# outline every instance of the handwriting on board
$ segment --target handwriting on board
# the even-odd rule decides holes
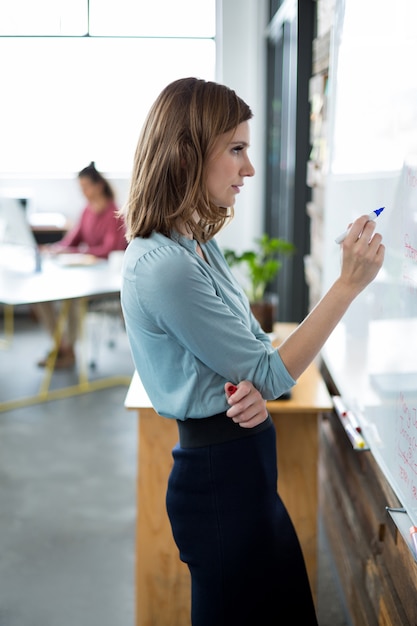
[[[396,443],[398,468],[398,480],[403,484],[403,490],[407,495],[407,500],[413,503],[417,508],[417,402],[409,401],[405,394],[400,393],[398,398],[396,419],[397,423],[396,433],[397,437]]]

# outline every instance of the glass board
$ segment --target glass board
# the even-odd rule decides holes
[[[325,291],[337,276],[340,265],[340,251],[335,239],[353,219],[385,205],[385,210],[377,220],[377,230],[383,234],[386,253],[384,266],[374,283],[359,296],[334,332],[323,350],[323,358],[347,408],[353,412],[361,426],[365,440],[412,521],[417,524],[417,75],[414,67],[417,56],[417,4],[412,0],[399,0],[394,4],[385,0],[347,0],[338,6],[329,77],[329,123],[328,169],[325,186],[324,266],[323,285]]]

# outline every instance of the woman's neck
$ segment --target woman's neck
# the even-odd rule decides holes
[[[176,230],[182,235],[187,238],[191,240],[195,237],[194,236],[191,230],[187,224],[178,220],[176,224],[175,225]],[[197,211],[195,211],[193,215],[193,218],[196,223],[198,222],[199,218]]]
[[[175,225],[175,230],[182,236],[183,236],[188,239],[192,240],[193,238],[193,234],[186,224],[182,222],[177,222]]]
[[[90,205],[95,212],[99,213],[105,210],[109,203],[109,199],[107,197],[103,196],[92,200],[90,201]]]

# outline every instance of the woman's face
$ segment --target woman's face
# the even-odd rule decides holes
[[[87,176],[83,176],[79,178],[79,182],[81,190],[86,199],[90,202],[94,201],[102,197],[102,184],[99,182],[94,182]]]
[[[210,199],[218,207],[229,207],[234,205],[236,197],[244,183],[245,177],[254,175],[255,171],[248,157],[249,139],[250,135],[248,122],[242,122],[233,134],[225,133],[217,138],[206,164],[206,184]]]

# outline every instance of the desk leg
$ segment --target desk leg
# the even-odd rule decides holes
[[[318,532],[317,528],[318,506],[318,418],[317,414],[278,413],[271,416],[275,424],[277,439],[278,469],[278,491],[291,517],[300,541],[305,560],[314,600],[317,607],[317,552]]]
[[[53,337],[53,349],[49,355],[46,364],[44,377],[41,386],[39,394],[41,398],[47,398],[52,377],[55,368],[55,364],[58,354],[65,323],[68,317],[70,304],[70,300],[64,300],[62,304],[58,317]]]
[[[96,391],[107,388],[117,386],[128,386],[131,381],[131,376],[112,376],[90,381],[88,377],[88,371],[84,352],[79,371],[79,376],[77,384],[57,389],[50,389],[52,377],[55,370],[55,365],[64,328],[65,323],[68,317],[71,300],[64,300],[62,303],[53,337],[53,349],[48,358],[39,391],[36,395],[32,396],[4,402],[0,402],[0,413],[32,405],[33,404],[70,397],[84,393]],[[80,307],[80,332],[83,328],[87,307],[88,298],[81,298]],[[10,307],[10,314],[13,314],[13,307]]]
[[[89,381],[87,357],[87,350],[85,334],[85,330],[88,307],[88,298],[79,298],[78,335],[80,339],[81,349],[81,361],[79,367],[79,383],[80,387],[88,388]]]
[[[172,456],[171,451],[178,439],[177,425],[175,421],[159,416],[152,408],[139,410],[139,429],[138,472],[136,546],[136,626],[190,626],[190,577],[188,567],[180,561],[178,550],[173,539],[165,504],[165,500],[168,477],[172,466]]]
[[[11,343],[14,331],[14,307],[11,305],[3,305],[4,325],[4,338],[0,339],[0,348],[8,348]]]

